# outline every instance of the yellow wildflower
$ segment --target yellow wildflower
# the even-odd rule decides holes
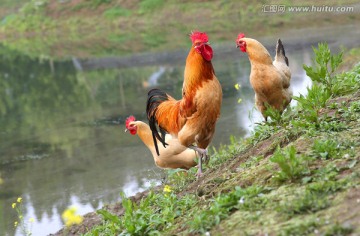
[[[31,223],[32,223],[36,220],[34,218],[30,218],[29,221]]]
[[[14,209],[16,207],[16,203],[12,203],[12,208]]]
[[[241,88],[241,85],[237,83],[237,84],[234,85],[235,89],[238,90]]]
[[[18,222],[16,220],[14,223],[14,227],[17,227],[18,226]]]
[[[18,197],[17,200],[18,203],[21,203],[22,199],[21,197]]]
[[[173,192],[172,191],[172,190],[170,186],[169,185],[165,185],[163,191],[167,193]]]
[[[79,215],[76,215],[76,207],[71,207],[67,209],[62,213],[62,218],[65,223],[66,227],[70,227],[72,225],[77,224],[81,224],[83,220],[83,217]]]

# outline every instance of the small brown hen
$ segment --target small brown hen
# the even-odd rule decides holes
[[[262,114],[266,122],[268,116],[266,112],[269,106],[282,113],[292,100],[292,92],[290,88],[291,72],[289,66],[288,58],[286,57],[283,45],[279,38],[276,47],[276,54],[273,62],[272,59],[268,51],[261,43],[254,39],[245,37],[241,32],[238,36],[236,43],[240,50],[247,53],[251,64],[250,82],[255,92],[255,103],[257,108]]]

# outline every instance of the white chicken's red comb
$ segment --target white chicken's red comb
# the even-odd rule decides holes
[[[129,127],[129,123],[136,120],[136,118],[135,117],[131,115],[132,116],[130,116],[126,119],[125,123],[127,130]]]
[[[190,38],[192,41],[193,44],[196,41],[201,41],[203,43],[207,43],[208,41],[208,37],[206,33],[204,32],[194,31],[190,34]]]
[[[237,38],[237,41],[240,39],[245,37],[245,34],[244,33],[240,33]]]

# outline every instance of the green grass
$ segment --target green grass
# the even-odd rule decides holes
[[[139,13],[141,14],[149,12],[152,12],[158,8],[161,8],[165,3],[165,1],[163,0],[141,0],[140,3]]]
[[[129,10],[124,8],[118,7],[114,7],[107,10],[103,13],[104,16],[110,19],[114,19],[123,16],[123,17],[127,17],[131,16],[132,13],[133,12]]]
[[[309,235],[315,231],[318,227],[320,224],[320,222],[315,218],[317,217],[311,217],[311,218],[299,221],[295,221],[290,223],[283,228],[279,233],[279,235],[284,236],[304,236]]]
[[[226,233],[230,235],[245,233],[252,235],[266,232],[275,235],[308,235],[317,231],[325,235],[346,235],[356,231],[356,225],[345,225],[338,222],[343,219],[332,211],[340,204],[347,205],[345,200],[346,193],[360,186],[358,170],[360,140],[353,137],[353,130],[360,119],[360,100],[345,102],[336,102],[337,95],[345,95],[354,87],[359,87],[356,74],[360,65],[355,66],[352,70],[339,74],[332,73],[339,65],[333,62],[329,76],[324,75],[331,82],[315,77],[314,82],[315,86],[308,88],[308,95],[298,99],[298,107],[268,123],[257,125],[252,136],[246,139],[231,138],[231,144],[210,150],[211,158],[205,169],[206,178],[194,189],[190,190],[195,178],[196,168],[189,169],[187,176],[181,170],[168,170],[166,184],[171,186],[172,192],[152,191],[139,202],[133,202],[124,196],[122,203],[124,214],[119,217],[106,210],[97,211],[103,218],[103,224],[92,229],[85,235],[154,235],[165,234],[169,235],[184,234]],[[322,45],[315,52],[315,61],[319,64],[317,68],[327,65],[322,58],[328,48]],[[247,156],[247,151],[267,143],[267,147],[262,149],[263,153],[259,152],[253,155]],[[341,91],[336,88],[339,79],[350,78]],[[238,168],[227,169],[228,164],[238,162]],[[302,138],[303,144],[297,142],[299,134]],[[208,174],[207,169],[212,169],[212,173]],[[341,55],[335,61],[341,61]],[[331,220],[326,216],[332,215]]]
[[[313,213],[326,208],[330,206],[330,202],[328,198],[327,198],[325,194],[315,193],[309,191],[305,191],[295,195],[295,198],[289,201],[288,199],[284,204],[283,204],[279,207],[279,211],[283,213],[286,213],[290,218],[294,215],[300,214],[304,214]]]
[[[200,233],[204,234],[214,226],[219,224],[221,220],[225,219],[230,215],[232,211],[236,209],[251,210],[255,210],[261,208],[263,204],[266,204],[260,194],[265,190],[261,187],[256,186],[252,186],[244,189],[235,186],[235,190],[229,193],[219,195],[209,204],[208,209],[205,209],[195,216],[193,220],[189,222],[190,230],[188,230],[192,233]]]
[[[280,167],[280,171],[274,171],[273,179],[277,181],[282,182],[289,180],[294,181],[308,174],[309,174],[309,168],[308,166],[309,158],[302,156],[296,155],[296,148],[293,146],[291,146],[283,150],[278,147],[274,154],[269,160],[274,163],[275,163]]]
[[[93,50],[93,45],[100,41],[106,41],[110,36],[115,34],[119,37],[126,35],[121,47],[116,41],[110,41],[108,47],[117,49],[110,53],[118,55],[147,51],[156,51],[173,50],[188,47],[189,42],[181,39],[191,31],[195,29],[203,30],[209,33],[211,42],[216,43],[233,41],[239,31],[239,26],[233,22],[241,22],[241,31],[251,33],[255,37],[294,28],[308,27],[308,23],[315,23],[328,24],[324,19],[326,14],[314,14],[310,17],[305,18],[300,14],[272,14],[270,18],[268,14],[261,14],[262,4],[245,1],[184,1],[144,0],[134,3],[125,1],[107,0],[54,1],[44,0],[32,0],[23,5],[20,11],[16,12],[0,25],[0,32],[7,44],[18,50],[34,56],[39,55],[46,55],[53,58],[62,59],[67,56],[81,53],[84,57],[93,56],[102,56],[103,50]],[[330,20],[331,23],[342,24],[346,22],[351,22],[351,18],[344,14]],[[27,45],[35,45],[36,50],[32,50],[20,43],[19,38],[24,38],[28,41]],[[36,45],[41,41],[47,41],[48,36],[57,40],[50,40],[48,44]],[[85,44],[80,52],[77,46],[84,41],[92,43]],[[77,35],[68,40],[65,36],[70,32]],[[66,39],[66,48],[60,47]],[[334,90],[343,88],[334,86]],[[88,52],[84,56],[83,51]],[[29,33],[32,37],[27,37]]]
[[[122,205],[125,210],[124,215],[120,218],[105,210],[98,210],[98,214],[102,215],[105,221],[105,225],[94,228],[91,233],[85,235],[92,235],[100,233],[109,233],[113,235],[120,233],[126,235],[158,235],[162,231],[164,231],[172,227],[175,219],[180,216],[183,215],[195,205],[196,201],[194,195],[186,195],[178,199],[175,193],[169,193],[165,192],[161,194],[156,194],[151,191],[147,197],[143,198],[139,204],[134,203],[123,194],[122,194]]]
[[[334,158],[338,156],[339,154],[338,150],[339,152],[338,142],[334,140],[328,139],[324,140],[315,140],[312,149],[313,147],[313,154],[316,158],[317,157],[325,159]]]

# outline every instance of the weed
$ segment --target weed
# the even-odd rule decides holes
[[[283,151],[278,147],[273,155],[270,159],[271,162],[276,163],[280,167],[280,171],[274,171],[273,179],[278,181],[283,182],[288,180],[293,181],[300,177],[310,173],[308,166],[308,159],[304,156],[296,156],[296,150],[294,146],[290,146]]]
[[[264,113],[266,117],[270,117],[271,119],[271,121],[273,121],[277,123],[280,123],[282,119],[282,113],[279,111],[270,106],[271,105],[265,104],[266,108],[265,113]]]
[[[338,223],[336,223],[336,224],[332,226],[325,232],[325,236],[342,236],[351,234],[354,230],[350,225],[346,225],[344,224],[342,225]]]
[[[251,186],[247,188],[243,189],[237,186],[234,191],[226,194],[222,194],[218,195],[208,208],[196,215],[193,220],[189,223],[190,231],[194,233],[197,232],[204,233],[211,228],[211,227],[220,223],[220,221],[226,218],[230,215],[232,211],[236,209],[251,210],[255,211],[262,208],[266,201],[261,199],[262,198],[262,194],[265,190],[264,188],[257,186]]]
[[[234,136],[230,136],[230,144],[226,145],[222,145],[216,150],[213,146],[211,157],[209,163],[209,168],[216,166],[222,163],[238,154],[245,148],[245,145],[242,139],[239,139]]]
[[[264,159],[264,156],[256,156],[252,157],[245,162],[241,164],[240,163],[240,168],[244,169],[247,168],[255,166],[263,159]]]
[[[337,132],[348,129],[347,125],[343,122],[338,120],[334,120],[328,121],[324,120],[322,121],[321,121],[319,125],[319,129],[320,131],[329,132]]]
[[[185,174],[185,171],[182,169],[171,169],[167,170],[167,176],[166,181],[168,181],[173,187],[174,185],[174,191],[179,192],[183,190],[194,180],[195,172],[198,169],[194,168],[190,168]]]
[[[102,4],[106,4],[111,2],[113,0],[90,0],[90,2],[93,7],[97,7]]]
[[[306,236],[314,232],[316,229],[320,224],[318,219],[314,217],[312,217],[309,219],[292,222],[288,225],[284,227],[284,229],[279,232],[279,235],[284,236]]]
[[[49,1],[47,0],[32,0],[27,3],[20,9],[20,13],[26,16],[38,13],[41,12],[42,14],[46,6]]]
[[[302,95],[293,98],[298,102],[297,111],[298,109],[298,118],[291,121],[291,123],[295,128],[306,129],[312,136],[315,130],[319,130],[329,132],[335,131],[336,132],[343,130],[347,128],[345,124],[341,122],[333,120],[334,121],[325,121],[319,114],[322,108],[324,108],[329,98],[352,91],[354,91],[359,88],[360,76],[356,73],[360,71],[360,66],[356,66],[351,72],[347,72],[340,75],[333,75],[342,61],[342,51],[338,54],[332,55],[326,43],[320,43],[317,48],[313,48],[315,54],[314,67],[303,65],[304,70],[314,83],[311,88],[307,88],[307,96],[305,97]],[[333,109],[338,105],[333,105],[329,106]]]
[[[158,8],[163,7],[161,6],[165,3],[164,0],[143,0],[140,2],[140,6],[139,13],[142,14],[147,12],[151,12]]]
[[[339,151],[338,144],[339,143],[334,140],[331,139],[321,140],[316,139],[312,147],[312,153],[314,157],[319,157],[323,159],[326,159],[338,157]]]
[[[326,89],[331,95],[334,94],[334,88],[337,82],[336,78],[333,74],[340,64],[341,65],[343,52],[341,52],[338,54],[332,55],[328,46],[326,43],[319,43],[317,49],[313,47],[313,49],[315,56],[314,62],[315,66],[312,67],[304,65],[303,67],[306,72],[307,76],[311,77],[311,80],[320,84],[324,85]]]
[[[321,169],[316,170],[313,176],[316,180],[328,181],[335,180],[335,178],[338,174],[339,170],[335,164],[331,162],[324,167],[320,168]]]
[[[249,140],[250,140],[250,143],[254,144],[254,145],[261,141],[266,139],[270,137],[277,131],[277,127],[271,125],[267,123],[263,123],[265,124],[262,124],[255,126],[254,130],[252,133],[252,135]]]
[[[318,211],[326,208],[331,204],[325,194],[305,190],[305,193],[297,194],[297,195],[294,199],[290,201],[286,200],[285,204],[280,205],[279,211],[285,213],[286,213],[290,216],[292,216],[298,214],[305,214]]]
[[[312,156],[316,158],[327,159],[344,158],[342,157],[347,156],[347,158],[354,157],[356,153],[354,147],[357,145],[356,142],[347,139],[333,138],[328,137],[327,139],[316,139],[312,147]],[[341,141],[338,140],[340,139]]]
[[[331,181],[322,181],[311,183],[307,186],[306,185],[306,190],[312,193],[325,194],[331,194],[343,189],[347,188],[346,185],[347,180],[343,180],[339,181],[329,180]]]
[[[214,147],[209,151],[210,159],[208,164],[204,166],[204,170],[214,168],[240,153],[246,146],[242,139],[238,139],[234,136],[230,136],[230,144],[226,145],[222,145],[217,149]],[[174,186],[174,191],[181,191],[189,185],[194,179],[196,168],[190,168],[185,175],[184,170],[178,169],[167,170],[167,180],[170,184]]]
[[[15,228],[19,226],[22,234],[28,236],[32,235],[31,230],[31,226],[29,230],[27,223],[24,218],[23,211],[23,201],[22,197],[18,197],[16,201],[17,202],[12,203],[12,208],[17,212],[18,218],[19,219],[14,222],[14,226]],[[30,217],[29,222],[30,224],[34,222],[34,219]]]
[[[180,198],[168,187],[164,190],[165,194],[156,194],[151,191],[148,196],[142,199],[139,204],[133,202],[122,193],[121,192],[122,200],[122,205],[125,210],[124,214],[120,218],[105,210],[97,210],[98,214],[101,214],[107,223],[107,227],[104,228],[100,227],[96,228],[97,232],[104,230],[110,230],[112,235],[121,233],[123,235],[127,234],[134,235],[154,235],[159,233],[172,227],[175,219],[180,216],[185,214],[190,208],[194,207],[196,201],[194,196],[190,195],[186,195]],[[113,225],[110,228],[109,225]]]
[[[337,110],[340,115],[341,113],[341,117],[347,120],[348,121],[355,121],[359,119],[360,117],[360,113],[359,115],[360,109],[360,101],[356,101],[354,102],[353,102],[348,105],[346,104]]]
[[[326,101],[330,98],[331,94],[323,85],[319,85],[315,84],[310,88],[306,88],[308,93],[306,98],[302,94],[298,97],[294,97],[294,98],[298,103],[299,116],[302,120],[306,121],[309,126],[313,124],[316,125],[319,123],[319,112],[321,108],[325,107]]]
[[[337,75],[336,78],[335,82],[332,88],[333,92],[333,94],[337,96],[342,95],[344,95],[359,90],[360,86],[360,64],[357,64],[351,71],[345,72]]]
[[[131,16],[132,12],[130,10],[119,7],[114,7],[107,10],[103,13],[104,16],[110,19],[114,19],[118,17],[124,16],[126,17]]]

